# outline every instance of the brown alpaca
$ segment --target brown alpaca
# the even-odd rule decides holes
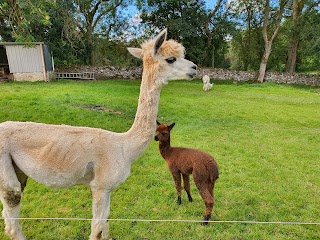
[[[172,175],[178,195],[177,203],[181,205],[181,175],[184,183],[184,188],[188,196],[189,202],[192,202],[192,198],[190,192],[190,186],[189,175],[192,174],[194,181],[205,204],[206,208],[203,225],[207,225],[211,215],[214,204],[214,186],[216,181],[219,177],[218,166],[215,160],[209,154],[195,149],[171,147],[170,142],[170,132],[175,124],[167,125],[157,122],[158,126],[156,131],[155,140],[159,142],[159,149],[162,156],[165,160],[166,164]]]

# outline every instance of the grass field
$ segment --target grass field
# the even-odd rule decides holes
[[[224,221],[300,222],[320,223],[320,88],[286,86],[269,83],[236,85],[217,82],[211,92],[203,92],[201,81],[171,82],[162,89],[159,111],[159,121],[166,123],[176,122],[171,139],[173,146],[192,147],[206,151],[213,155],[219,164],[220,176],[215,189],[216,200],[212,220]],[[308,225],[232,223],[210,223],[207,227],[191,222],[145,222],[137,220],[201,220],[204,213],[204,204],[193,183],[191,191],[194,199],[193,203],[189,203],[184,192],[181,206],[176,206],[176,194],[171,177],[158,151],[158,143],[153,141],[148,149],[133,165],[130,177],[111,196],[111,219],[134,219],[127,221],[110,221],[110,238],[120,240],[145,240],[182,239],[186,240],[225,239],[320,239],[320,225]],[[0,83],[0,122],[11,120],[87,126],[121,132],[128,130],[134,119],[139,91],[140,81],[98,81],[88,82],[64,81],[45,83]],[[22,202],[21,218],[91,218],[91,195],[89,189],[80,186],[65,190],[49,189],[29,179]],[[21,220],[21,224],[27,239],[42,240],[88,239],[90,231],[90,221],[50,220]],[[7,239],[4,234],[4,223],[0,220],[0,239]]]

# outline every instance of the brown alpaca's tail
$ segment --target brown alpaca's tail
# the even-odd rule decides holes
[[[219,177],[219,173],[218,166],[215,160],[213,158],[211,162],[210,160],[209,168],[208,171],[209,169],[210,178],[211,182],[215,182]]]

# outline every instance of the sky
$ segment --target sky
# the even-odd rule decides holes
[[[128,6],[125,11],[128,15],[128,17],[132,20],[129,20],[130,24],[130,25],[135,26],[137,27],[140,23],[140,19],[137,13],[139,13],[138,12],[137,8],[133,5],[129,6]],[[206,4],[206,8],[210,10],[211,10],[215,7],[218,0],[204,0],[204,1]],[[128,40],[136,37],[137,33],[139,35],[135,30],[129,30],[125,35]]]
[[[205,0],[206,5],[208,9],[213,9],[215,6],[217,2],[217,0]]]
[[[207,9],[213,9],[215,6],[217,2],[217,0],[204,0],[204,1],[206,4]],[[137,8],[134,6],[129,6],[128,9],[128,13],[129,11],[131,15],[131,12],[133,16],[137,11]]]

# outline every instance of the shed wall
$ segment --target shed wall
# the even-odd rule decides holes
[[[14,81],[28,81],[32,82],[39,81],[45,81],[43,73],[37,72],[33,73],[15,73],[13,74],[14,78]],[[52,71],[48,71],[46,77],[47,79],[45,80],[50,81],[54,76]]]
[[[46,67],[46,71],[53,71],[53,64],[51,55],[49,49],[47,45],[43,45],[44,53],[45,63]]]
[[[8,61],[10,68],[10,72],[13,73],[26,73],[43,72],[42,60],[41,56],[40,45],[38,45],[34,47],[26,47],[22,45],[9,45],[5,46],[7,54]]]

